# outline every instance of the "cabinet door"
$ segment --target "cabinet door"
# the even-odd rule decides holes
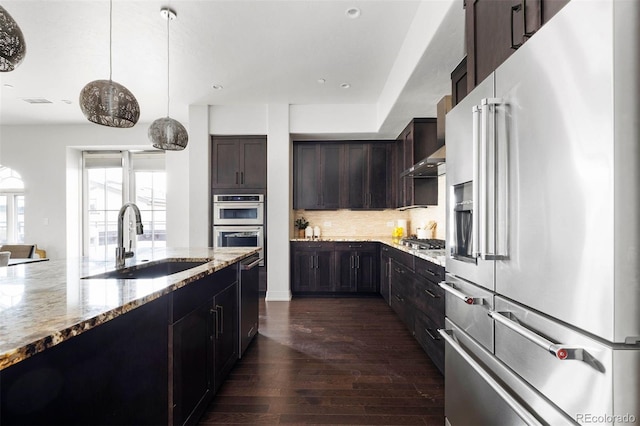
[[[342,176],[343,144],[325,143],[318,144],[320,152],[320,165],[321,169],[320,180],[320,208],[327,209],[338,209],[340,206],[340,190],[342,186]]]
[[[240,159],[238,151],[238,139],[232,138],[215,138],[214,136],[212,146],[212,159],[211,164],[212,168],[211,172],[212,188],[235,188],[239,186],[240,182]]]
[[[367,185],[366,189],[368,196],[367,207],[372,209],[389,208],[393,207],[391,192],[391,183],[394,181],[391,176],[393,155],[392,154],[391,145],[387,143],[383,144],[374,143],[369,145]]]
[[[390,302],[390,267],[389,248],[384,245],[381,245],[380,270],[380,293],[385,301]]]
[[[306,292],[314,290],[315,285],[315,268],[314,270],[315,254],[313,251],[300,250],[292,246],[292,270],[291,283],[292,291],[297,292]]]
[[[318,152],[316,144],[308,143],[300,143],[296,145],[294,160],[295,177],[294,182],[294,209],[316,209],[320,208],[320,163],[318,160]]]
[[[379,266],[377,251],[363,251],[361,252],[357,252],[356,257],[356,262],[357,286],[356,290],[359,292],[372,293],[378,293],[378,264]]]
[[[345,164],[346,170],[345,175],[347,180],[344,201],[342,204],[344,208],[361,209],[367,207],[368,197],[368,189],[366,186],[367,175],[368,169],[366,156],[367,152],[366,145],[362,144],[350,144],[345,144]]]
[[[263,138],[249,138],[247,139],[242,139],[239,148],[239,155],[241,164],[240,173],[240,185],[245,188],[258,189],[266,189],[266,140]]]
[[[348,248],[346,249],[337,248],[336,251],[336,272],[335,276],[336,278],[335,291],[342,292],[356,292],[356,272],[355,268],[356,256],[356,252]]]
[[[332,246],[331,248],[315,251],[315,277],[314,290],[320,292],[329,292],[334,291],[334,281],[335,261],[334,250]]]
[[[215,390],[217,390],[228,375],[238,358],[238,353],[239,343],[238,338],[239,334],[238,317],[238,290],[237,281],[215,296],[213,308],[216,316],[216,327],[214,331],[215,343]]]
[[[208,396],[212,393],[213,375],[213,366],[211,362],[213,355],[213,345],[212,334],[214,325],[210,302],[206,304],[188,314],[172,325],[173,341],[173,355],[172,359],[173,375],[173,424],[182,425],[198,418],[208,401]]]

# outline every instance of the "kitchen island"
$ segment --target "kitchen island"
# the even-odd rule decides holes
[[[55,260],[0,269],[0,388],[2,424],[18,423],[147,424],[183,423],[193,417],[192,405],[209,400],[223,376],[212,377],[215,367],[228,371],[237,357],[238,262],[257,252],[257,248],[171,249],[140,250],[134,258],[127,260],[127,267],[136,267],[169,258],[178,261],[200,260],[206,263],[181,272],[154,279],[85,279],[114,269],[113,261]],[[184,378],[200,381],[201,394],[190,394],[195,387]],[[237,341],[231,345],[215,344],[226,335]],[[217,357],[218,365],[210,367],[208,359]],[[202,360],[204,372],[193,370]],[[228,323],[223,333],[222,325],[224,318]]]

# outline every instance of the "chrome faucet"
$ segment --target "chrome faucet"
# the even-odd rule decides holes
[[[133,251],[125,251],[123,240],[123,230],[124,214],[128,207],[132,208],[134,212],[136,221],[136,235],[143,235],[143,226],[139,209],[136,204],[130,202],[124,204],[119,211],[117,233],[118,245],[116,248],[116,270],[125,267],[125,259],[132,257],[134,255]]]

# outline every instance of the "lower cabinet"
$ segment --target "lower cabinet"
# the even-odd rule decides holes
[[[391,247],[386,247],[381,258],[389,258],[389,304],[423,348],[439,370],[444,374],[444,342],[438,334],[437,329],[444,328],[445,310],[445,304],[444,291],[438,285],[444,278],[444,267],[396,249]],[[382,287],[380,292],[384,295]]]
[[[378,267],[379,263],[378,258],[378,243],[339,242],[335,244],[336,262],[336,283],[335,290],[339,292],[378,293],[378,281],[379,274]]]
[[[233,265],[188,285],[173,293],[173,319],[169,333],[170,357],[169,374],[172,379],[172,386],[170,390],[170,416],[169,423],[175,425],[196,424],[205,409],[237,360],[238,356],[238,294],[237,267]]]
[[[307,293],[330,292],[334,291],[335,256],[333,243],[327,242],[291,242],[291,290],[295,293]]]
[[[356,242],[293,241],[291,245],[291,289],[294,294],[329,294],[352,293],[378,293],[379,289],[379,243]]]
[[[390,304],[390,272],[391,268],[390,263],[391,261],[389,255],[390,248],[386,244],[381,244],[380,251],[380,276],[379,283],[380,293],[386,302]]]

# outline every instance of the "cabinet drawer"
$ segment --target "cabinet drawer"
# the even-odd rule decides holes
[[[297,250],[305,250],[310,251],[323,250],[334,250],[335,243],[331,242],[315,241],[292,241],[291,244],[291,248]]]
[[[410,254],[394,248],[390,247],[389,250],[389,257],[395,261],[404,265],[413,271],[414,267],[414,261],[415,257]]]
[[[444,318],[443,321],[443,325],[439,326],[433,322],[429,317],[420,312],[415,312],[415,338],[420,344],[439,370],[444,374],[444,341],[440,336],[437,329],[444,327]]]
[[[419,279],[415,284],[415,295],[414,302],[416,309],[425,315],[428,316],[437,328],[444,328],[445,308],[445,291],[437,285],[424,279]]]
[[[335,250],[346,250],[362,252],[377,252],[378,248],[378,243],[368,242],[339,242],[335,243]]]
[[[420,258],[415,258],[415,272],[421,276],[434,283],[438,284],[444,280],[445,268],[441,266],[424,259]]]

